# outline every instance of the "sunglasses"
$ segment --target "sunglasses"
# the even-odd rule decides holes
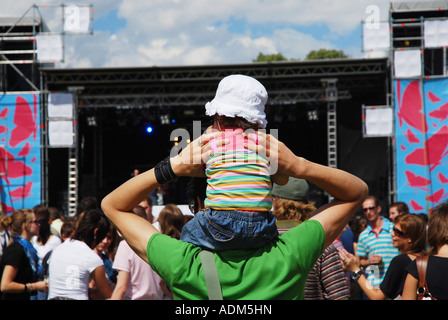
[[[377,207],[375,206],[373,207],[364,208],[362,209],[364,213],[365,212],[366,212],[370,210],[371,211]]]
[[[397,236],[402,237],[406,235],[406,233],[394,227],[393,230],[393,231]]]

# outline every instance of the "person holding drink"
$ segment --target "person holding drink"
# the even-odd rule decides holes
[[[396,218],[392,234],[394,248],[395,247],[399,249],[400,255],[393,258],[387,271],[385,276],[378,289],[372,287],[363,273],[359,263],[359,258],[342,249],[339,254],[341,258],[344,269],[351,271],[353,279],[358,283],[360,287],[367,296],[371,300],[400,299],[402,294],[407,274],[406,268],[416,257],[425,255],[426,251],[426,221],[418,215],[412,214],[403,214]]]
[[[399,250],[393,245],[392,236],[392,232],[394,225],[387,218],[380,216],[381,208],[375,196],[369,195],[364,201],[362,205],[362,209],[368,221],[368,226],[359,236],[358,245],[356,255],[359,256],[359,263],[366,271],[366,275],[372,286],[377,288],[382,282],[389,266],[393,258],[399,254]]]

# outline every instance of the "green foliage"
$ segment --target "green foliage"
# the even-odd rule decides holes
[[[342,51],[344,50],[340,50],[330,49],[332,50],[324,49],[320,49],[318,50],[313,50],[308,53],[305,59],[306,60],[332,59],[343,59],[350,57]],[[267,55],[260,52],[255,60],[251,60],[254,62],[262,62],[285,61],[298,61],[301,59],[289,59],[284,57],[282,53],[270,54]]]
[[[305,60],[309,60],[330,59],[339,59],[348,58],[349,56],[345,54],[342,50],[333,50],[335,49],[329,50],[325,49],[322,49],[318,50],[313,50],[308,53],[305,59]]]
[[[263,62],[280,61],[287,61],[288,59],[284,57],[281,53],[266,55],[260,52],[255,60],[252,61],[255,62]]]

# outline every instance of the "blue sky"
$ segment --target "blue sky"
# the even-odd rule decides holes
[[[120,30],[125,28],[127,24],[127,20],[125,19],[117,17],[118,9],[113,9],[109,11],[104,15],[94,20],[94,30],[106,32],[116,33]]]
[[[370,5],[375,5],[381,13],[381,19],[388,18],[389,0],[313,0],[243,0],[152,0],[148,1],[134,0],[70,0],[69,5],[93,4],[94,15],[93,34],[81,35],[69,35],[64,37],[64,61],[58,63],[56,67],[99,67],[203,65],[216,64],[249,63],[261,52],[265,54],[281,53],[288,59],[304,59],[308,52],[322,48],[342,50],[351,57],[359,58],[367,54],[361,50],[361,21],[367,18],[366,8]],[[19,17],[36,2],[39,7],[43,18],[52,31],[57,32],[61,19],[62,10],[50,12],[44,5],[61,5],[59,0],[2,0],[5,4],[0,12],[0,16]]]
[[[335,49],[342,49],[358,44],[361,50],[361,42],[362,36],[361,23],[360,23],[348,32],[337,36],[333,35],[328,25],[321,22],[317,22],[311,25],[300,25],[289,23],[276,22],[266,23],[250,24],[246,19],[242,18],[238,19],[231,16],[227,21],[217,21],[215,25],[219,26],[227,23],[229,33],[239,34],[245,29],[251,36],[256,37],[264,36],[273,34],[274,30],[290,28],[302,33],[311,35],[316,39],[322,41],[331,41]],[[287,57],[291,59],[296,57]]]

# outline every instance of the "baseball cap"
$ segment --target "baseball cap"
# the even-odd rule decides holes
[[[289,177],[289,181],[286,185],[282,185],[273,184],[272,195],[276,197],[297,201],[301,201],[303,202],[308,201],[309,186],[307,181],[303,179],[298,179],[293,177]]]

